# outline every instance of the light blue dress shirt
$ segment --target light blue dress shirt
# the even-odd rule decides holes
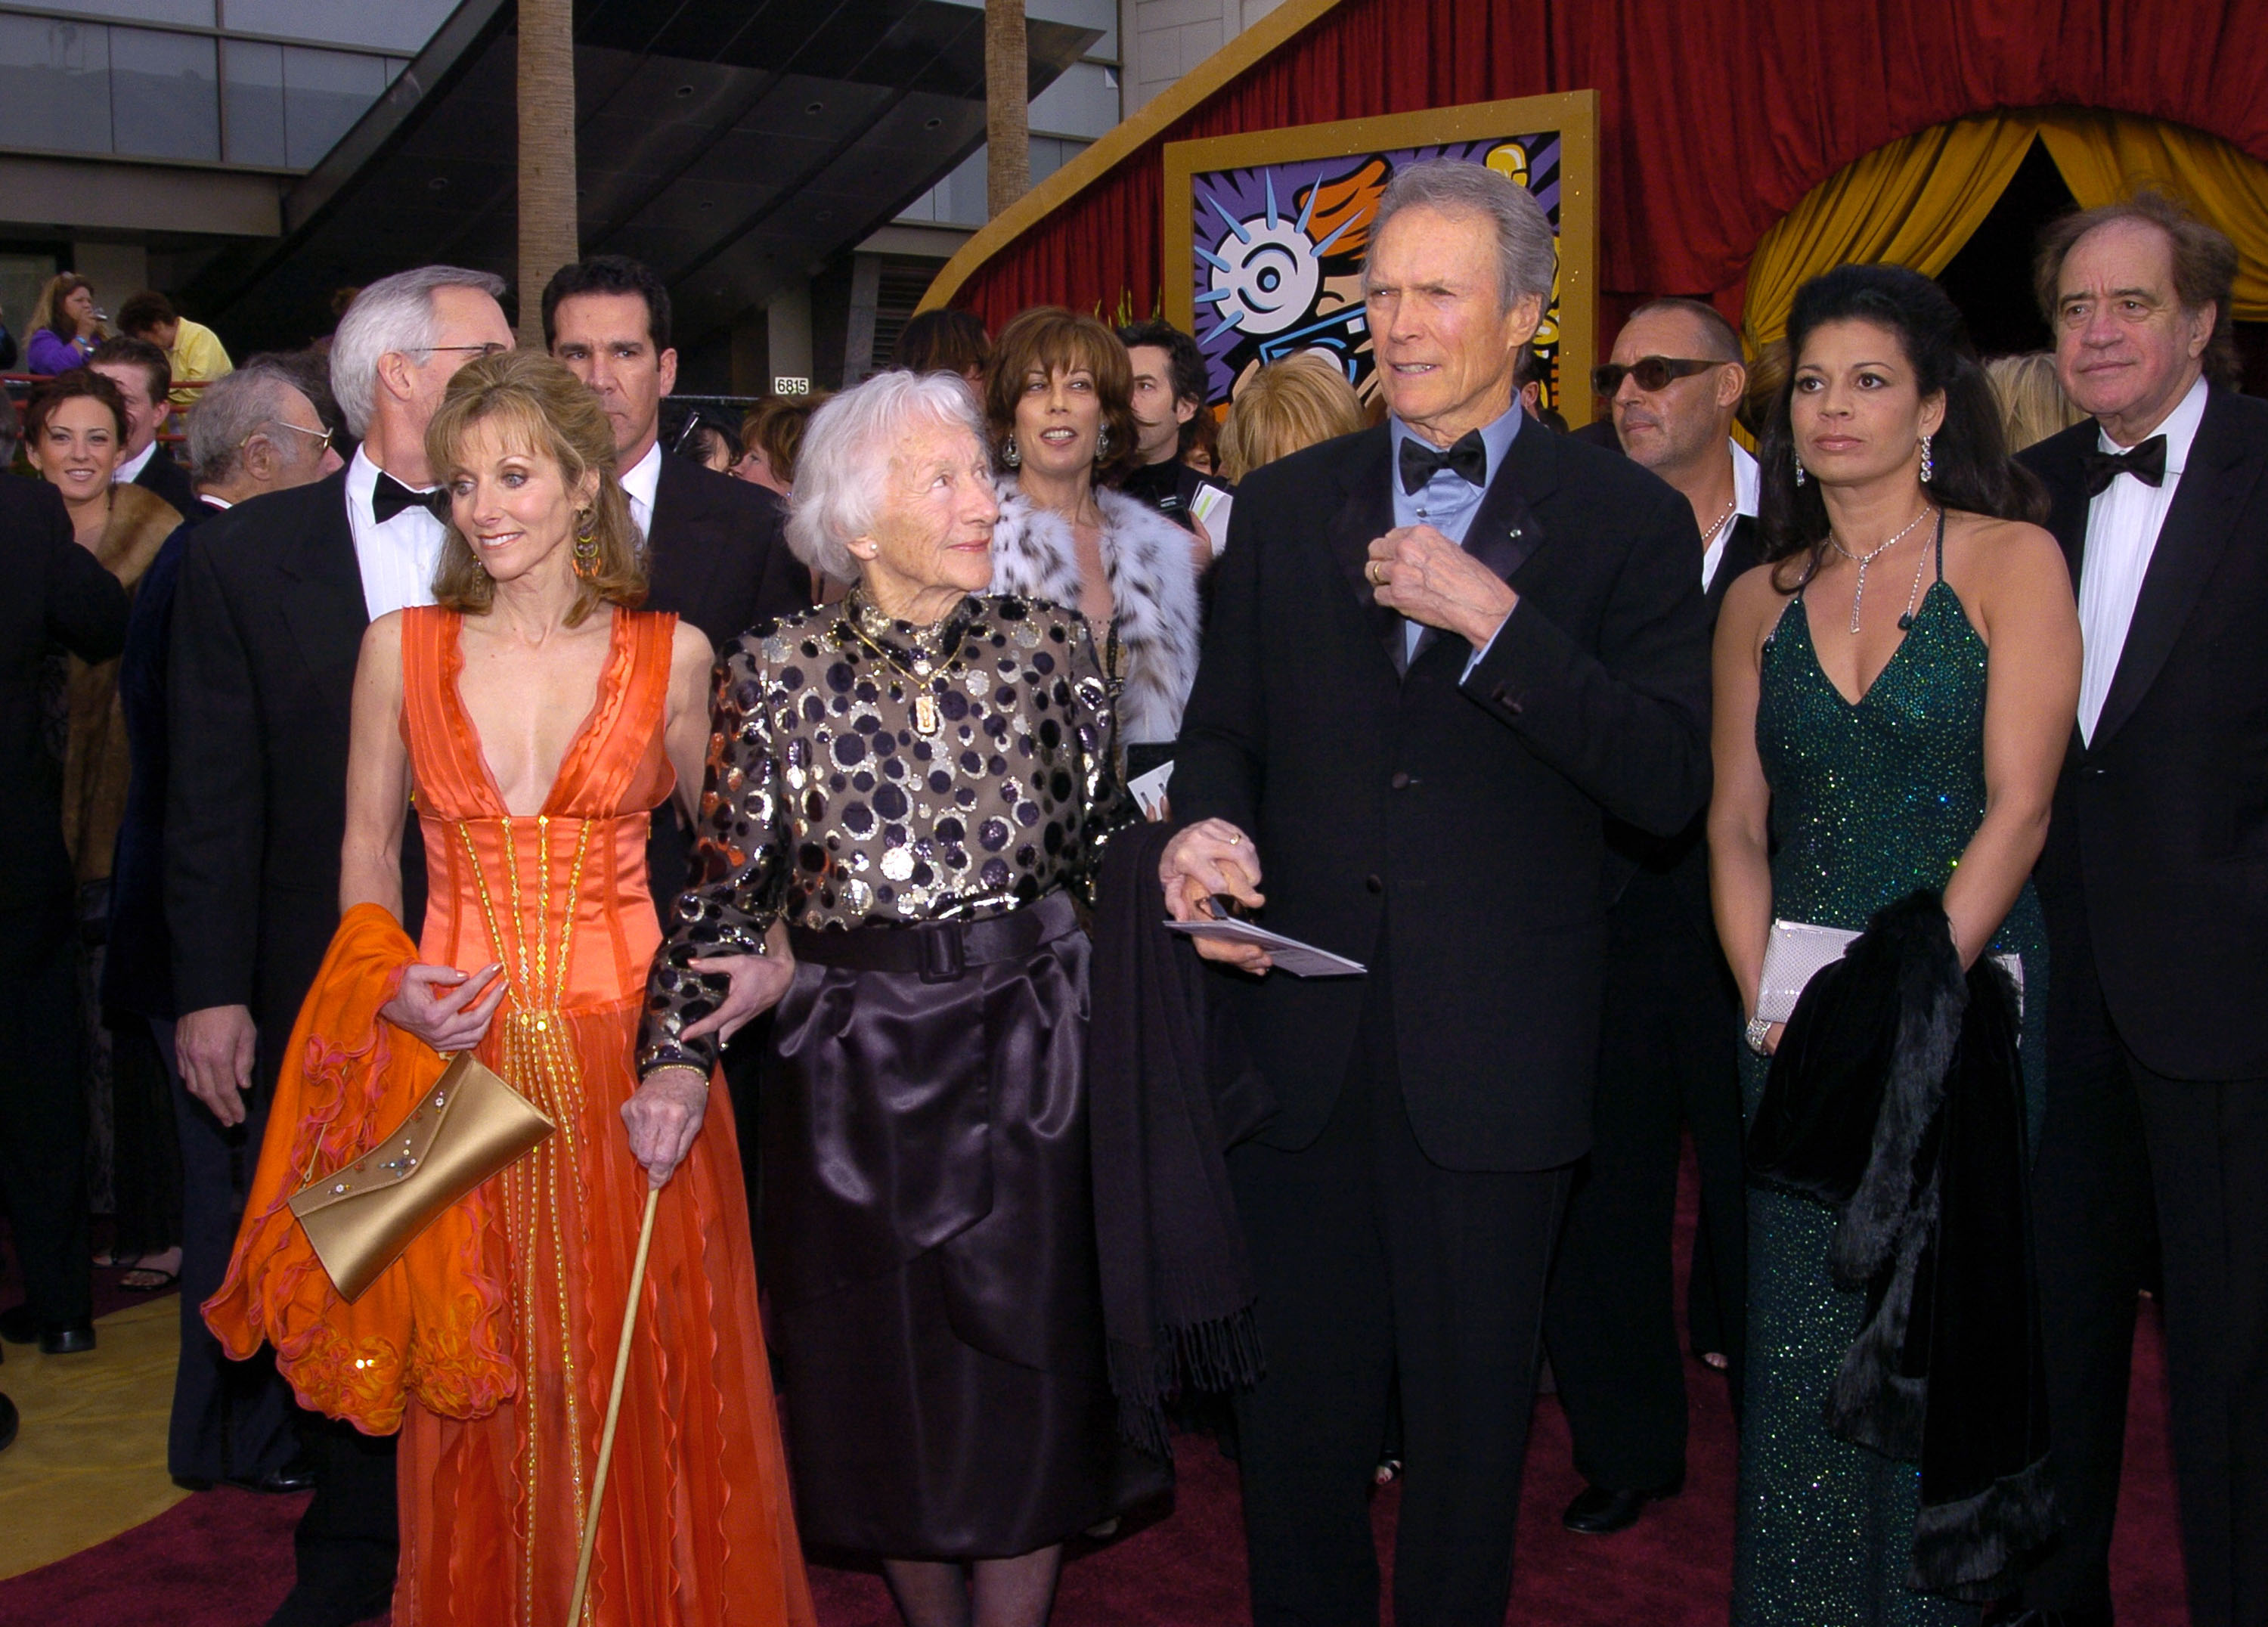
[[[1400,472],[1403,441],[1414,438],[1431,448],[1397,416],[1389,416],[1391,455],[1389,465],[1395,524],[1401,528],[1429,524],[1462,548],[1471,522],[1518,433],[1521,432],[1524,410],[1516,397],[1510,409],[1479,431],[1487,456],[1484,484],[1476,487],[1447,467],[1437,470],[1429,481],[1414,493],[1403,490]],[[1424,623],[1404,619],[1405,660],[1414,659],[1416,648],[1425,629]],[[1484,645],[1468,662],[1467,674],[1486,652]]]

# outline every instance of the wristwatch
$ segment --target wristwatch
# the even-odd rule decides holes
[[[1774,1025],[1771,1020],[1761,1015],[1751,1019],[1746,1026],[1744,1035],[1746,1043],[1752,1051],[1761,1056],[1769,1056],[1771,1053],[1766,1043],[1771,1028]]]

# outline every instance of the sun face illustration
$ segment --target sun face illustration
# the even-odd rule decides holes
[[[1323,258],[1354,222],[1350,218],[1318,242],[1310,237],[1308,229],[1317,194],[1311,188],[1296,218],[1287,217],[1278,210],[1272,177],[1266,177],[1265,206],[1261,216],[1239,221],[1215,200],[1208,200],[1228,229],[1212,249],[1198,248],[1198,254],[1210,269],[1208,288],[1196,297],[1198,306],[1211,307],[1219,324],[1216,332],[1232,328],[1259,337],[1280,332],[1299,321],[1313,307],[1324,279]]]

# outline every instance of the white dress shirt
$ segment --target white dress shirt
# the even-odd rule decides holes
[[[663,453],[656,441],[639,460],[620,476],[620,483],[628,500],[632,519],[642,538],[650,535]]]
[[[1760,468],[1757,460],[1728,436],[1727,445],[1732,459],[1735,492],[1734,509],[1706,541],[1702,566],[1702,585],[1708,591],[1720,565],[1731,532],[1742,515],[1753,519],[1758,514],[1760,492]]]
[[[157,452],[157,444],[155,439],[138,454],[117,465],[114,473],[114,483],[127,483],[136,480]]]
[[[2205,409],[2208,387],[2201,377],[2154,432],[2166,438],[2165,475],[2156,489],[2124,472],[2090,503],[2084,544],[2078,607],[2083,638],[2083,666],[2078,718],[2083,740],[2090,743],[2112,682],[2161,526],[2173,501]],[[2129,451],[2099,431],[2100,449],[2115,453]]]
[[[347,476],[347,510],[361,575],[367,614],[373,620],[403,607],[434,604],[433,581],[446,532],[444,523],[429,511],[419,507],[405,508],[380,526],[374,517],[373,495],[380,470],[358,446]]]

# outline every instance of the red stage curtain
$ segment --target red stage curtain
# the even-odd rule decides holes
[[[1815,186],[1875,147],[1977,111],[2066,105],[2116,110],[2192,125],[2268,162],[2268,0],[1878,0],[1873,4],[1822,6],[1815,0],[1349,0],[987,261],[952,298],[997,327],[1037,302],[1114,311],[1123,294],[1143,313],[1159,301],[1162,142],[1584,88],[1601,92],[1602,312],[1651,292],[1722,295],[1733,309],[1758,239]]]

